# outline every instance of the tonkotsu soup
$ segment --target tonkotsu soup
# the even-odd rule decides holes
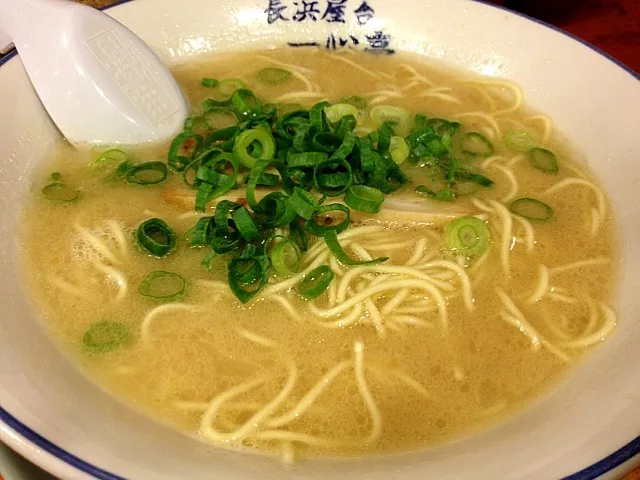
[[[350,52],[338,54],[315,49],[280,49],[215,56],[174,70],[193,108],[183,132],[170,144],[147,150],[108,149],[83,154],[64,144],[38,177],[24,212],[21,242],[27,285],[51,334],[99,385],[156,418],[214,445],[271,452],[288,461],[318,455],[348,455],[411,450],[440,443],[498,422],[540,397],[586,354],[613,332],[617,319],[612,306],[618,258],[613,214],[604,191],[546,116],[529,110],[518,87],[508,82],[462,74],[405,54],[382,56]]]

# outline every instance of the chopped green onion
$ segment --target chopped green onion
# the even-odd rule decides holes
[[[152,218],[140,224],[136,231],[136,238],[140,246],[156,257],[161,257],[167,254],[176,245],[176,237],[174,232],[163,220],[156,218]]]
[[[294,187],[293,193],[289,199],[291,205],[297,215],[307,220],[313,217],[313,216],[321,206],[313,195],[307,191],[299,187]]]
[[[307,221],[305,227],[308,232],[317,236],[324,236],[326,232],[330,231],[341,232],[348,228],[350,221],[350,209],[345,205],[334,203],[335,204],[324,205],[319,207],[315,215]],[[340,212],[344,214],[344,220],[334,223],[335,219],[331,216],[327,214],[330,212]],[[318,223],[319,219],[323,224]]]
[[[205,77],[201,79],[201,85],[204,87],[209,88],[213,88],[218,87],[219,83],[216,79]]]
[[[337,237],[337,232],[334,230],[329,230],[324,233],[323,237],[329,249],[334,256],[341,264],[350,266],[361,265],[368,265],[380,263],[388,260],[388,257],[379,257],[375,259],[361,261],[350,258],[340,244]]]
[[[261,288],[268,282],[268,270],[269,262],[266,256],[251,256],[245,253],[241,256],[230,260],[227,265],[228,273],[228,283],[233,294],[243,303],[245,303],[258,293]]]
[[[42,190],[42,194],[47,198],[51,200],[62,202],[72,202],[78,199],[79,195],[79,192],[69,187],[64,183],[55,181],[45,186]]]
[[[238,117],[233,109],[222,107],[220,108],[214,108],[203,114],[202,118],[208,130],[220,131],[218,130],[235,126],[238,122]],[[212,137],[208,136],[206,144],[212,143]]]
[[[510,211],[515,214],[531,220],[544,221],[551,219],[553,216],[553,209],[548,205],[536,199],[530,198],[520,198],[511,203],[509,207]]]
[[[125,177],[127,182],[142,185],[148,185],[160,183],[166,179],[167,175],[167,167],[165,163],[157,161],[152,162],[148,162],[137,165],[128,170]]]
[[[250,168],[255,164],[256,160],[269,160],[273,159],[275,155],[276,145],[271,133],[262,128],[254,128],[243,132],[235,139],[233,153],[237,160],[244,166]],[[258,143],[259,147],[254,147],[254,142]],[[257,152],[257,156],[251,154]]]
[[[334,274],[327,265],[321,265],[310,272],[300,281],[296,288],[296,289],[300,294],[308,299],[314,299],[318,297],[323,293],[324,293],[334,279]]]
[[[235,227],[242,237],[247,241],[251,241],[255,239],[259,236],[259,231],[249,212],[245,207],[236,208],[232,213],[232,217],[235,223]]]
[[[558,172],[558,165],[556,157],[554,153],[548,150],[541,148],[533,148],[528,153],[530,164],[535,168],[545,173],[554,173]]]
[[[400,164],[404,162],[409,156],[410,152],[410,148],[404,138],[397,136],[391,136],[390,140],[389,151],[392,159],[396,164]]]
[[[185,131],[176,136],[171,143],[167,160],[168,166],[175,172],[182,172],[190,163],[190,157],[198,148],[202,142],[202,136],[198,134],[189,131]],[[186,155],[181,154],[186,152]]]
[[[346,205],[357,211],[374,214],[379,212],[384,199],[384,194],[378,189],[363,185],[353,185],[348,189],[344,199]]]
[[[218,89],[220,93],[227,96],[231,95],[239,89],[244,89],[248,86],[244,81],[238,78],[229,78],[231,79],[226,79],[219,81],[218,85]]]
[[[367,104],[366,100],[362,97],[358,96],[346,96],[341,99],[341,103],[345,103],[350,104],[354,106],[358,109],[360,110],[365,109],[367,108]]]
[[[340,149],[328,159],[315,166],[313,173],[314,187],[321,193],[328,196],[337,196],[345,192],[353,182],[353,176],[351,164],[343,159],[339,158]]]
[[[102,321],[93,324],[85,333],[82,340],[86,350],[91,353],[104,353],[113,350],[123,344],[127,339],[130,333],[127,325],[121,323],[109,321]]]
[[[491,142],[478,132],[468,132],[463,136],[461,147],[463,153],[470,155],[484,157],[490,156],[495,152]]]
[[[447,188],[437,191],[435,191],[424,185],[419,185],[414,190],[416,193],[434,200],[441,201],[455,201],[455,193],[451,189]]]
[[[483,253],[489,245],[490,239],[490,232],[485,222],[477,217],[469,216],[464,216],[451,221],[447,226],[445,230],[445,239],[448,246],[453,251],[466,255],[479,255]]]
[[[291,71],[285,69],[274,67],[266,68],[258,72],[258,77],[263,83],[271,85],[280,84],[286,81],[291,77],[292,73]]]
[[[538,147],[538,141],[528,132],[524,130],[512,130],[506,134],[505,139],[505,143],[508,148],[515,151],[523,152],[527,152],[533,148]]]
[[[121,149],[109,149],[104,152],[89,164],[89,168],[96,168],[101,167],[108,163],[114,162],[121,163],[129,159],[129,155]]]
[[[273,268],[278,275],[286,277],[291,276],[298,272],[300,268],[301,252],[297,245],[291,239],[280,236],[275,236],[271,238],[274,239],[277,237],[282,238],[282,241],[271,248],[269,252],[267,252]]]
[[[171,300],[184,294],[186,287],[186,282],[183,277],[175,273],[164,271],[153,271],[146,276],[139,287],[139,293],[145,296],[160,300]]]
[[[410,115],[408,111],[401,108],[388,105],[378,105],[380,106],[373,107],[370,112],[370,116],[376,128],[378,128],[385,123],[389,123],[394,128],[403,133],[408,130],[410,123]]]
[[[340,103],[334,105],[328,106],[323,109],[325,113],[328,121],[333,124],[338,122],[342,118],[346,116],[350,115],[357,119],[358,117],[358,110],[355,106],[348,103]]]

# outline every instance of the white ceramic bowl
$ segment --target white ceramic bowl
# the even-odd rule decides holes
[[[329,34],[345,37],[349,32],[367,46],[366,36],[378,31],[390,36],[390,48],[412,51],[483,74],[508,78],[521,84],[530,105],[551,115],[560,127],[584,152],[611,195],[621,227],[623,269],[618,308],[622,319],[615,335],[587,359],[562,386],[523,414],[479,435],[418,453],[345,461],[314,461],[286,468],[271,459],[215,449],[164,427],[122,405],[90,382],[57,351],[33,315],[19,280],[14,231],[19,207],[27,191],[34,164],[45,159],[59,137],[32,90],[18,57],[3,59],[0,71],[0,243],[1,339],[0,362],[0,439],[57,476],[68,478],[198,479],[294,478],[299,479],[351,478],[390,479],[437,478],[475,479],[558,478],[579,472],[574,478],[594,478],[640,451],[640,230],[640,83],[635,75],[602,54],[557,31],[501,9],[465,0],[367,0],[376,16],[360,27],[353,13],[362,0],[347,0],[347,24],[328,23],[321,20],[267,22],[269,0],[138,0],[107,11],[147,41],[168,64],[183,62],[200,53],[232,48],[241,49],[292,42],[318,42],[322,48]],[[282,0],[285,17],[290,18],[295,7],[292,0]],[[624,446],[615,456],[589,467]]]

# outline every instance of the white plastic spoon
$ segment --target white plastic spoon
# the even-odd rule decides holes
[[[175,134],[181,127],[187,113],[186,102],[172,75],[152,50],[132,32],[106,14],[92,8],[66,0],[0,0],[0,40],[10,40],[15,44],[22,62],[40,99],[51,117],[66,138],[74,144],[135,144],[165,140]]]

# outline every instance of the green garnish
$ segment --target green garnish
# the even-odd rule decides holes
[[[82,340],[85,348],[89,353],[104,353],[113,350],[123,344],[129,336],[129,329],[125,324],[109,321],[102,321],[93,324],[85,333]]]
[[[377,264],[388,260],[388,257],[380,257],[370,260],[356,260],[349,257],[340,244],[337,238],[337,234],[335,230],[330,230],[324,233],[323,237],[329,249],[334,256],[341,264],[350,266],[359,265],[368,265]]]
[[[337,123],[341,119],[346,116],[350,115],[357,119],[358,115],[358,109],[354,105],[347,103],[339,103],[324,108],[324,111],[329,122],[333,123]]]
[[[164,271],[153,271],[146,276],[140,285],[138,290],[141,295],[155,299],[165,301],[172,300],[184,294],[186,287],[186,282],[183,277],[175,273]]]
[[[299,293],[308,299],[314,299],[318,297],[323,293],[324,293],[334,279],[334,274],[327,265],[321,265],[310,272],[300,281],[296,288]]]
[[[300,249],[294,241],[281,235],[274,235],[265,243],[265,250],[268,254],[269,259],[276,274],[286,277],[293,275],[299,271],[300,267],[301,253]],[[271,246],[274,242],[275,246]]]
[[[270,160],[274,158],[276,147],[275,142],[270,132],[262,128],[255,128],[250,130],[246,130],[237,137],[234,143],[233,152],[236,159],[245,167],[251,168],[258,159],[265,160]]]
[[[456,219],[449,223],[445,230],[445,240],[449,248],[455,252],[470,256],[483,254],[490,242],[490,232],[485,222],[477,217],[469,216],[465,216]]]
[[[266,84],[273,85],[280,84],[285,82],[291,77],[292,73],[288,70],[280,68],[274,67],[269,67],[271,68],[266,68],[258,72],[258,77],[262,82]]]
[[[512,130],[506,134],[505,139],[505,143],[508,148],[515,151],[522,152],[527,152],[538,145],[538,141],[528,132],[524,130]]]
[[[489,157],[495,152],[491,142],[478,132],[467,132],[462,139],[461,148],[462,152],[468,155],[483,157]]]
[[[531,220],[540,221],[545,221],[550,220],[553,216],[553,209],[545,203],[533,198],[520,198],[511,203],[509,207],[510,211],[515,214]]]
[[[341,98],[341,103],[345,103],[350,104],[356,107],[357,109],[362,110],[367,108],[367,104],[366,100],[362,97],[358,96],[346,96]]]
[[[349,187],[344,199],[346,205],[355,210],[373,214],[378,213],[384,200],[384,194],[379,190],[375,188],[363,185],[356,185]]]
[[[218,86],[219,84],[218,80],[211,78],[205,77],[201,79],[201,84],[203,87],[210,88],[214,88]]]
[[[156,184],[165,180],[167,176],[167,167],[165,163],[157,161],[152,162],[148,162],[137,165],[128,170],[125,177],[126,181],[133,184],[146,185]]]
[[[534,148],[528,151],[529,163],[535,168],[545,173],[554,173],[558,172],[558,165],[556,157],[554,153],[548,150],[541,148]]]
[[[136,231],[136,238],[139,245],[151,254],[157,257],[161,257],[167,254],[171,249],[175,247],[176,241],[176,237],[174,232],[163,220],[156,218],[152,218],[139,225]]]

